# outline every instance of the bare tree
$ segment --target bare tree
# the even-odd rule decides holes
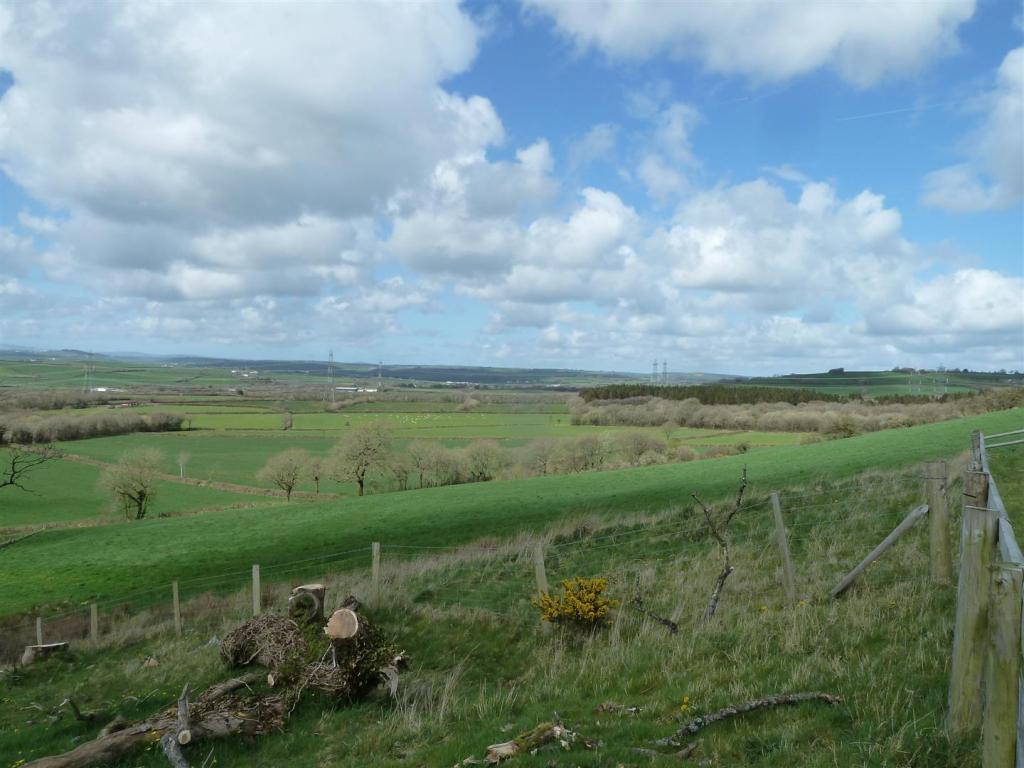
[[[281,427],[283,431],[291,430],[293,425],[293,417],[291,413],[286,411],[282,414],[281,421]]]
[[[16,445],[10,447],[0,464],[0,489],[10,486],[18,488],[24,491],[30,490],[23,484],[28,476],[36,469],[46,463],[60,457],[60,453],[52,445],[38,446],[31,448]]]
[[[332,478],[340,482],[355,481],[358,489],[357,495],[364,496],[366,475],[370,470],[382,468],[390,452],[391,434],[389,426],[382,422],[371,422],[353,428],[338,441],[332,453]]]
[[[269,458],[265,465],[256,475],[258,480],[271,483],[286,493],[286,500],[290,501],[291,495],[303,476],[307,471],[311,461],[310,454],[306,450],[298,448],[291,448]]]
[[[713,619],[727,578],[734,570],[731,562],[730,549],[729,527],[736,514],[740,511],[744,494],[747,484],[747,472],[744,466],[738,492],[733,506],[726,514],[716,516],[700,499],[695,491],[692,496],[702,509],[709,529],[713,537],[718,543],[723,562],[723,568],[716,580],[710,599],[703,616],[703,621],[708,622]]]
[[[180,477],[184,478],[185,474],[185,469],[192,456],[186,451],[180,451],[177,457],[177,462],[179,469]]]
[[[164,455],[158,450],[150,448],[139,448],[122,455],[118,462],[106,468],[100,478],[99,486],[113,496],[115,507],[122,511],[127,519],[143,519],[149,511],[154,499]]]
[[[507,462],[504,452],[496,440],[475,440],[464,450],[463,457],[465,468],[471,482],[479,482],[492,480]]]
[[[325,474],[325,463],[323,458],[319,457],[311,457],[307,466],[307,474],[309,478],[314,484],[316,494],[319,495],[320,489],[320,483]]]

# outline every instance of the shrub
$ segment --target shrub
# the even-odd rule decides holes
[[[544,621],[572,626],[578,629],[592,629],[603,623],[611,609],[618,605],[619,601],[604,597],[603,593],[607,586],[607,580],[603,578],[586,578],[576,577],[562,582],[563,595],[559,597],[542,594],[535,604],[538,608]]]

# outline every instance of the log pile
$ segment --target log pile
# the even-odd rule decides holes
[[[230,667],[258,666],[263,668],[214,685],[192,700],[188,684],[174,704],[146,721],[132,724],[121,721],[104,728],[98,737],[63,755],[42,758],[26,764],[23,768],[86,768],[110,764],[157,742],[173,768],[188,768],[187,747],[194,743],[236,735],[255,736],[280,730],[304,693],[312,691],[335,702],[359,700],[383,682],[394,695],[399,671],[404,667],[405,654],[397,654],[380,629],[358,613],[360,602],[350,597],[326,621],[322,610],[324,593],[307,584],[292,593],[303,597],[289,604],[290,617],[268,614],[249,620],[228,634],[221,643],[221,655]]]

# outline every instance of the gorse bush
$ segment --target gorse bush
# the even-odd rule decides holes
[[[543,620],[553,623],[563,624],[582,629],[591,629],[604,622],[612,608],[619,606],[619,601],[604,597],[603,593],[607,587],[607,580],[603,578],[586,578],[577,577],[562,581],[563,595],[558,597],[542,593],[535,603]]]

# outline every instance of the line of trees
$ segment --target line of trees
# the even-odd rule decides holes
[[[160,412],[145,414],[112,411],[82,414],[60,413],[51,415],[11,414],[0,413],[0,444],[13,444],[28,445],[127,434],[138,432],[161,432],[181,430],[186,417],[181,414]]]
[[[861,433],[942,421],[1024,405],[1024,387],[991,390],[979,395],[923,403],[877,402],[854,400],[808,402],[795,405],[785,402],[764,402],[739,405],[707,405],[694,398],[679,401],[653,397],[635,397],[618,400],[571,398],[569,404],[572,424],[580,425],[653,427],[671,422],[684,427],[733,430],[817,432],[830,437],[845,437]]]
[[[816,401],[829,402],[843,402],[846,397],[805,388],[743,386],[715,384],[684,386],[677,386],[645,384],[613,384],[579,390],[579,397],[585,402],[600,400],[621,400],[640,397],[655,397],[666,400],[683,400],[694,399],[704,405],[731,404],[750,404],[772,402],[782,402],[794,405]]]

